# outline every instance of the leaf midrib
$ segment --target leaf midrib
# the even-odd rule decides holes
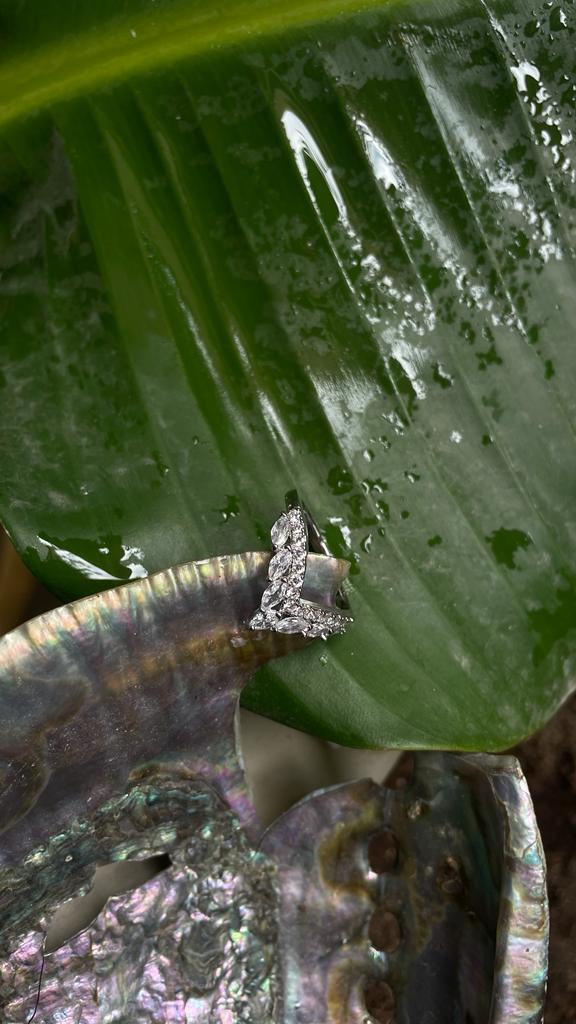
[[[138,74],[148,72],[193,56],[199,57],[215,50],[224,50],[255,39],[295,30],[387,5],[388,0],[352,0],[284,0],[229,0],[225,14],[217,5],[194,7],[188,3],[160,16],[151,11],[60,38],[56,43],[12,57],[0,68],[0,127],[54,104],[107,86]]]

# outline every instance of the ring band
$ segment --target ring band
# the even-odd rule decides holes
[[[321,637],[325,639],[331,635],[344,633],[348,624],[354,620],[337,608],[328,608],[302,598],[301,593],[304,581],[310,541],[310,522],[319,538],[319,533],[308,512],[296,502],[295,492],[291,492],[287,497],[288,510],[279,517],[271,529],[271,537],[274,548],[268,571],[269,581],[261,600],[260,607],[249,622],[249,628],[256,630],[271,630],[288,634],[300,633],[309,638]]]

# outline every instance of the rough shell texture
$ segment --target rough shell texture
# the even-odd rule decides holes
[[[233,731],[238,691],[261,662],[301,645],[302,639],[250,632],[245,624],[265,588],[268,556],[251,554],[187,565],[48,614],[0,641],[1,747],[5,779],[0,795],[0,1003],[5,1024],[21,1024],[33,1015],[40,1024],[237,1024],[365,1024],[385,997],[393,1000],[396,1024],[534,1024],[540,1019],[546,971],[547,913],[543,856],[527,787],[514,759],[432,754],[418,754],[413,781],[404,789],[390,790],[366,780],[311,795],[279,819],[263,836],[250,802]],[[171,866],[135,891],[113,898],[90,926],[44,959],[42,949],[48,918],[63,901],[86,890],[96,864],[161,852],[169,854]],[[333,560],[310,555],[307,597],[329,604],[346,568]],[[399,852],[384,868],[369,855],[369,844],[391,834]]]
[[[48,851],[38,852],[35,876],[22,879],[18,895],[22,904],[26,885],[33,898],[26,924],[32,925],[39,892],[47,885],[53,896],[66,890],[77,871],[77,857],[103,858],[144,856],[146,852],[170,852],[171,866],[139,889],[111,899],[92,925],[45,958],[38,1015],[43,1024],[102,1024],[109,1021],[143,1022],[171,1021],[250,1021],[256,1024],[272,1020],[278,967],[276,897],[273,865],[252,849],[236,818],[209,786],[183,778],[156,778],[136,786],[124,797],[107,805],[92,823],[91,833],[55,839]],[[11,1024],[28,1020],[36,1002],[43,935],[35,926],[26,932],[0,971],[5,998],[3,1019]]]
[[[262,847],[279,867],[282,955],[282,992],[289,993],[278,1019],[284,1024],[365,1024],[369,995],[391,989],[394,1001],[394,1021],[400,1024],[536,1024],[541,1020],[547,969],[548,919],[544,859],[528,789],[518,764],[512,757],[417,754],[414,778],[406,790],[392,791],[367,780],[313,795],[278,820],[265,837]],[[397,849],[393,870],[370,871],[367,856],[370,838],[393,836]]]
[[[105,800],[124,791],[132,771],[157,759],[185,764],[188,774],[210,782],[248,826],[252,813],[234,743],[234,720],[239,692],[262,663],[303,646],[302,638],[282,638],[273,633],[257,634],[246,628],[266,586],[268,554],[250,553],[190,563],[57,609],[8,634],[0,643],[0,865],[19,862],[25,850],[99,808]],[[347,570],[346,562],[310,555],[306,585],[310,598],[329,605]]]

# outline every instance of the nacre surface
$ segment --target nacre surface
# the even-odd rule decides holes
[[[236,738],[235,715],[240,691],[260,663],[302,646],[302,638],[249,631],[246,625],[264,590],[270,555],[255,553],[191,563],[49,613],[0,640],[0,749],[4,774],[0,794],[0,1004],[5,1024],[34,1020],[42,1024],[175,1024],[363,1024],[386,1019],[386,1000],[397,1024],[532,1024],[541,1019],[546,974],[548,923],[543,852],[526,783],[514,758],[418,753],[413,778],[405,788],[391,789],[367,779],[313,793],[264,831],[252,807]],[[48,921],[62,903],[88,889],[96,865],[167,853],[170,866],[136,890],[111,898],[93,923],[48,955],[42,952]],[[346,572],[344,562],[310,555],[305,590],[308,598],[330,605]]]

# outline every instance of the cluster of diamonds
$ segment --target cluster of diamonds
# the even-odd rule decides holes
[[[300,633],[308,637],[326,637],[332,634],[343,633],[351,619],[335,609],[325,608],[302,599],[301,594],[306,568],[308,549],[308,531],[302,510],[296,507],[281,515],[272,527],[271,537],[274,548],[268,571],[269,583],[262,597],[260,607],[249,623],[250,628],[256,630],[273,630],[283,633]]]

